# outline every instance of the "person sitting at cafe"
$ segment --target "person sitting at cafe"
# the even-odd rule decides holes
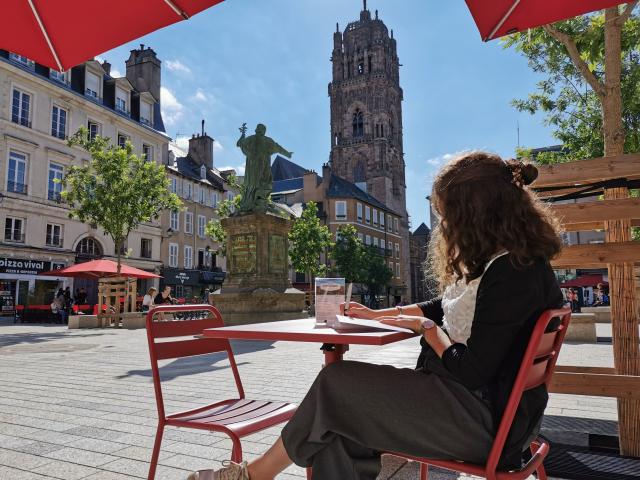
[[[156,295],[157,289],[153,287],[151,287],[143,298],[142,303],[142,311],[145,312],[149,311],[154,306],[154,302]]]
[[[431,267],[440,285],[443,296],[433,301],[375,311],[358,304],[350,304],[346,314],[407,328],[420,334],[421,351],[416,370],[349,361],[336,362],[323,369],[277,441],[267,452],[250,463],[227,463],[220,471],[207,470],[191,473],[189,480],[270,480],[292,463],[302,467],[313,467],[313,480],[374,480],[381,469],[380,453],[388,451],[436,459],[451,459],[479,463],[485,462],[533,328],[543,310],[561,307],[564,299],[549,261],[561,251],[558,222],[527,186],[538,176],[535,166],[483,152],[471,152],[460,155],[442,168],[433,184],[433,206],[440,219],[432,240]],[[545,384],[524,393],[499,465],[504,470],[520,468],[523,452],[538,432],[548,397]]]

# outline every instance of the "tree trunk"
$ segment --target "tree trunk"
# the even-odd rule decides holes
[[[309,277],[309,290],[310,308],[313,308],[314,302],[314,296],[313,279],[312,272],[307,272],[307,273]]]
[[[613,338],[614,362],[616,373],[623,375],[640,375],[640,353],[633,263],[608,264]],[[622,25],[618,24],[619,11],[617,6],[605,10],[605,95],[602,102],[603,116],[604,156],[609,157],[624,154],[625,132],[622,117],[621,76],[621,35]],[[620,436],[620,451],[622,455],[640,456],[640,400],[618,399],[618,413]],[[606,242],[625,242],[631,240],[631,221],[627,220],[605,221]],[[605,199],[628,198],[628,188],[611,188],[605,190]]]

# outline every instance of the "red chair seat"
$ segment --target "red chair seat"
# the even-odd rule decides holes
[[[221,432],[226,434],[232,441],[231,461],[242,462],[242,452],[241,437],[272,427],[290,419],[296,411],[297,406],[289,403],[260,400],[244,399],[244,391],[229,340],[204,338],[200,335],[204,329],[224,326],[221,314],[215,307],[208,305],[179,306],[173,305],[160,305],[147,312],[147,335],[158,414],[158,426],[148,476],[149,480],[154,480],[165,426],[181,427]],[[162,384],[158,361],[197,356],[220,352],[226,352],[238,392],[238,398],[224,400],[182,412],[166,414],[162,392]],[[175,313],[185,313],[187,318],[176,319]],[[208,312],[208,319],[192,313]]]
[[[249,433],[271,427],[289,419],[296,409],[295,405],[283,402],[260,401],[244,399],[230,400],[194,410],[171,415],[167,417],[167,424],[180,427],[185,427],[234,432],[238,436],[243,436]]]

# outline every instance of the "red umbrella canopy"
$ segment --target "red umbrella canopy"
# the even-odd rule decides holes
[[[112,0],[108,2],[79,0],[3,0],[2,7],[4,21],[0,30],[0,48],[19,54],[39,63],[61,71],[79,64],[103,52],[163,27],[188,18],[224,0]]]
[[[473,16],[483,41],[491,40],[508,34],[557,22],[566,19],[629,2],[620,0],[466,0],[467,5]]]
[[[43,273],[39,275],[68,277],[87,278],[94,279],[108,277],[113,277],[117,276],[117,263],[110,260],[99,259],[91,261],[77,264],[58,270]],[[160,278],[158,275],[136,268],[123,264],[122,263],[120,276],[131,278]]]

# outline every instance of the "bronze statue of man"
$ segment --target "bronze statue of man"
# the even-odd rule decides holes
[[[272,190],[271,156],[276,153],[280,153],[288,157],[292,157],[292,152],[287,151],[272,139],[266,136],[266,125],[258,124],[253,135],[246,137],[247,126],[245,122],[240,129],[241,135],[237,143],[246,158],[244,181],[244,188],[239,208],[239,213],[265,213],[268,209],[268,200]]]

